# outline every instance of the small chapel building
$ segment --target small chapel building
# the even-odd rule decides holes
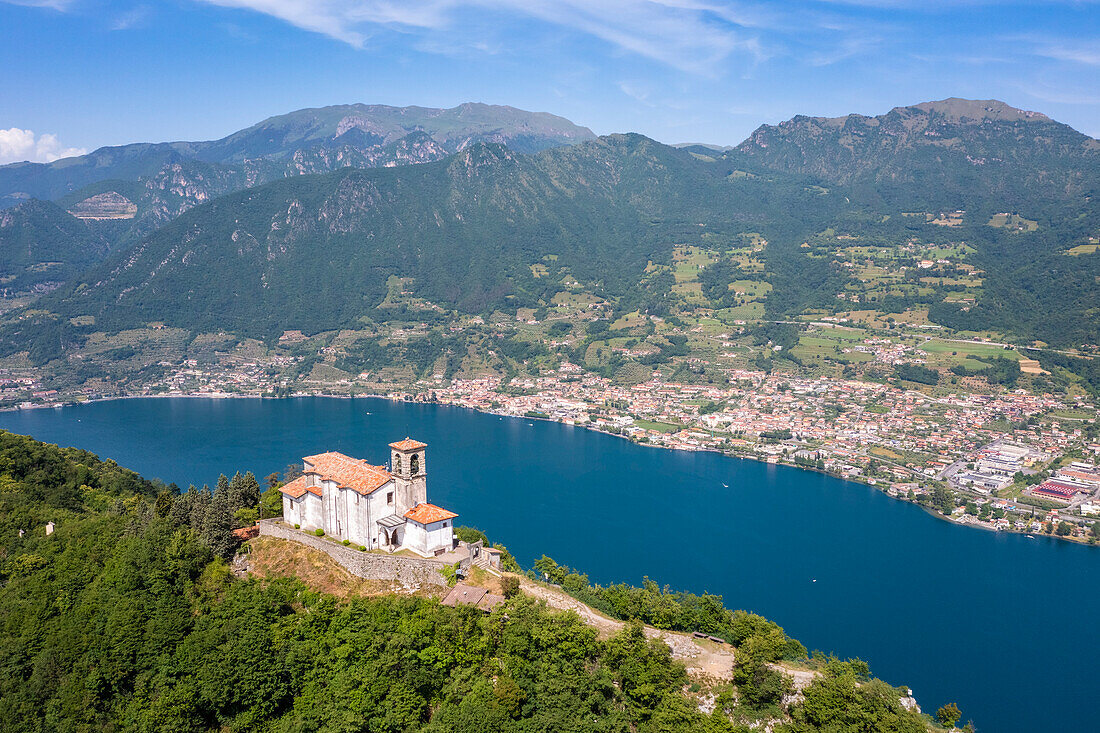
[[[391,454],[390,468],[374,465],[338,452],[330,452],[304,457],[303,475],[282,487],[283,520],[307,530],[322,529],[326,535],[371,549],[408,549],[424,557],[439,555],[455,548],[453,521],[457,514],[427,502],[425,452],[426,444],[408,438],[390,444]]]

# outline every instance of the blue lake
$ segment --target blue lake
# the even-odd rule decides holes
[[[214,483],[219,473],[251,470],[260,478],[310,454],[334,449],[382,464],[388,456],[386,444],[409,435],[427,443],[428,499],[460,513],[458,523],[476,526],[509,548],[526,567],[543,553],[586,572],[594,582],[641,582],[643,575],[676,589],[723,594],[727,606],[755,611],[774,620],[810,648],[868,660],[875,674],[895,684],[909,684],[926,712],[952,700],[983,731],[1089,730],[1096,723],[1094,662],[1100,647],[1100,626],[1094,621],[1100,595],[1100,549],[954,526],[868,487],[805,471],[703,453],[685,453],[641,447],[624,440],[558,424],[485,415],[458,408],[370,399],[216,400],[181,398],[112,401],[61,409],[0,413],[0,427],[50,442],[86,448],[146,475],[182,485]]]

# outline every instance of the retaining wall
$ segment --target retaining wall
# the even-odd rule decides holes
[[[446,588],[447,584],[439,571],[446,565],[442,561],[359,551],[355,546],[346,546],[293,528],[277,520],[264,520],[259,523],[259,535],[271,536],[301,543],[325,553],[354,575],[367,579],[392,580],[409,587],[418,587],[424,585],[434,585]]]

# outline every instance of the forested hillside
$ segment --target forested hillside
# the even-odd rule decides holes
[[[121,329],[153,321],[200,330],[224,329],[263,338],[291,329],[311,331],[354,324],[359,317],[372,316],[387,295],[390,277],[409,278],[412,293],[429,301],[471,313],[538,304],[552,297],[567,276],[595,286],[601,294],[660,311],[671,284],[646,272],[648,261],[667,262],[676,244],[760,230],[791,238],[811,233],[831,206],[829,197],[781,179],[725,179],[716,168],[684,152],[629,134],[523,157],[499,145],[480,144],[437,164],[367,171],[356,170],[289,179],[218,199],[190,212],[126,252],[122,252],[40,305],[65,317],[93,316],[96,328]],[[548,268],[545,277],[531,266]]]
[[[553,343],[501,344],[444,333],[465,319],[524,321],[570,320],[558,330],[576,362],[610,368],[610,360],[588,352],[603,316],[616,322],[637,314],[731,332],[761,321],[881,321],[1027,345],[1089,352],[1100,340],[1100,198],[1100,143],[1050,119],[993,101],[948,100],[894,109],[880,117],[800,118],[759,130],[737,149],[673,148],[633,133],[592,139],[566,121],[502,108],[472,106],[446,111],[330,107],[277,117],[219,142],[148,148],[173,160],[132,180],[100,180],[61,197],[61,204],[85,217],[105,201],[133,218],[79,222],[51,205],[34,201],[8,213],[36,211],[59,224],[0,232],[14,286],[41,283],[46,295],[9,304],[0,324],[0,355],[40,365],[78,359],[82,376],[103,375],[94,358],[103,353],[130,355],[142,329],[179,329],[178,340],[222,333],[272,344],[287,330],[310,335],[348,330],[374,340],[413,327],[439,331],[413,345],[418,376],[446,352],[457,366],[469,349],[498,372],[552,349]],[[359,342],[339,365],[350,373],[396,365],[403,340]],[[127,169],[137,172],[140,152],[126,149],[107,156]],[[27,263],[25,251],[62,251],[55,262]],[[120,341],[85,356],[90,339]],[[76,254],[103,256],[104,245],[112,250],[98,265]],[[623,340],[652,334],[616,329]],[[670,354],[660,340],[643,347]]]
[[[109,248],[106,239],[91,227],[51,202],[32,200],[11,209],[0,211],[0,285],[8,292],[14,293],[26,291],[33,288],[46,289],[60,285],[105,257]]]
[[[488,617],[471,608],[446,608],[431,599],[390,596],[339,601],[290,580],[257,581],[233,578],[226,564],[234,546],[221,544],[233,501],[255,502],[240,492],[247,480],[228,481],[202,500],[150,482],[85,452],[48,445],[0,432],[0,722],[8,731],[354,731],[745,731],[744,723],[771,718],[789,731],[856,730],[924,731],[926,721],[898,704],[899,690],[867,677],[866,664],[824,660],[819,680],[804,690],[804,703],[781,705],[787,683],[767,665],[793,648],[781,629],[759,617],[712,608],[707,612],[728,619],[740,662],[732,680],[716,681],[712,713],[701,712],[686,673],[662,642],[647,640],[637,624],[604,641],[574,615],[554,613],[519,596]],[[666,612],[681,601],[657,596]],[[47,537],[42,525],[55,520],[56,531]]]
[[[837,118],[796,117],[777,126],[763,125],[726,157],[732,160],[748,159],[766,168],[812,175],[826,181],[851,187],[862,199],[877,200],[905,210],[966,209],[981,205],[1010,210],[1085,201],[1100,192],[1100,142],[1039,113],[1019,110],[995,100],[949,99],[894,109],[880,116],[849,115]]]

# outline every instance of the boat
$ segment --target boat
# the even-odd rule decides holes
[[[729,485],[725,483],[722,484],[724,488],[729,488]]]

